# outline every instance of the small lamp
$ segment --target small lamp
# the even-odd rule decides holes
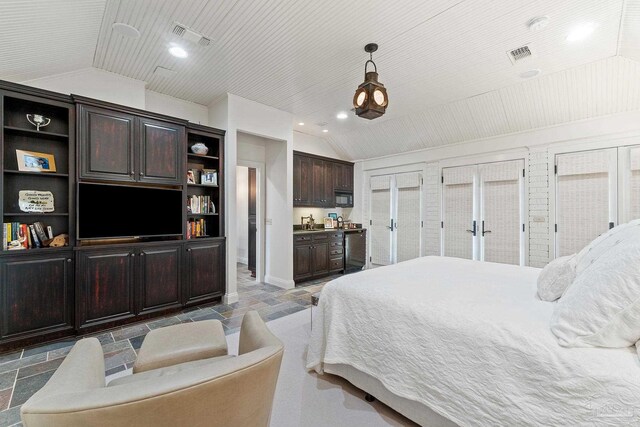
[[[363,83],[358,86],[353,99],[353,103],[356,115],[370,120],[381,116],[385,113],[388,102],[388,97],[384,85],[378,82],[378,75],[376,65],[372,59],[372,53],[378,50],[378,45],[374,43],[370,43],[365,46],[364,50],[370,54],[370,58],[365,64],[365,79]],[[367,72],[367,67],[369,63],[373,64],[374,70]]]

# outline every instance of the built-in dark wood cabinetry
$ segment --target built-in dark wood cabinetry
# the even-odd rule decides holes
[[[185,251],[186,255],[185,264],[186,269],[185,274],[186,280],[185,284],[184,301],[184,305],[194,305],[209,301],[213,298],[219,297],[224,293],[225,287],[225,243],[224,239],[212,239],[205,241],[190,242],[185,245]]]
[[[313,155],[294,151],[293,168],[293,201],[294,207],[318,207],[327,208],[336,207],[336,193],[353,193],[353,163]],[[352,207],[352,204],[348,205],[341,204],[340,207]]]
[[[137,182],[157,184],[180,185],[184,179],[183,163],[185,148],[185,129],[184,125],[137,115],[109,104],[110,108],[103,108],[95,106],[96,101],[80,98],[82,103],[78,104],[80,179]]]
[[[88,333],[144,319],[191,305],[208,303],[220,298],[225,293],[224,180],[224,131],[190,123],[184,120],[74,95],[64,95],[16,84],[0,81],[0,189],[0,213],[4,223],[30,224],[38,222],[51,227],[54,235],[68,234],[68,246],[56,248],[46,247],[0,251],[0,352],[66,336]],[[131,208],[131,223],[144,221],[143,233],[131,232],[121,235],[83,235],[82,223],[109,222],[111,217],[86,209],[82,217],[80,207],[100,201],[99,195],[108,191],[110,204],[124,203],[121,194],[141,194],[139,203],[123,204]],[[18,201],[21,190],[51,191],[54,199],[54,212],[38,213],[22,211]],[[26,171],[19,167],[16,150],[43,153],[55,159],[56,171]],[[187,169],[216,171],[217,183],[187,182]],[[192,212],[186,207],[188,196],[206,196],[213,204],[208,212]],[[210,149],[206,155],[199,155],[190,150],[195,143],[203,143]],[[177,205],[158,205],[151,194],[159,195]],[[41,115],[48,124],[36,129],[32,115]],[[188,231],[196,220],[204,232],[197,236]],[[173,227],[157,230],[170,219],[167,211],[173,211]]]
[[[338,273],[344,269],[343,243],[343,232],[339,230],[331,231],[311,231],[304,233],[295,233],[293,238],[294,242],[294,281],[299,282],[328,275],[331,273]]]

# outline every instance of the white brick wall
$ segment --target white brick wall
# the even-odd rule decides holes
[[[549,212],[549,188],[548,165],[548,154],[545,149],[544,151],[533,151],[529,153],[528,176],[528,184],[529,192],[528,197],[529,209],[528,213],[529,233],[529,261],[528,265],[535,267],[542,267],[549,262],[551,253],[550,249],[549,232],[550,223]],[[544,222],[534,222],[534,217],[544,218]]]
[[[441,206],[440,208],[441,197],[440,193],[441,189],[441,184],[440,180],[441,174],[439,164],[435,163],[431,163],[426,165],[426,171],[424,179],[424,228],[425,246],[424,255],[440,255],[440,218]]]

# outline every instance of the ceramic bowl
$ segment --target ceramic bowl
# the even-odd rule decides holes
[[[191,147],[191,151],[196,154],[201,155],[206,155],[208,151],[208,147],[202,143],[196,143]]]

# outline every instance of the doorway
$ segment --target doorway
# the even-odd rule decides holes
[[[241,269],[246,269],[252,278],[257,279],[257,230],[257,208],[258,204],[257,195],[258,190],[257,185],[257,169],[253,167],[240,165],[236,167],[236,177],[237,229],[237,256],[238,264],[242,265]]]

